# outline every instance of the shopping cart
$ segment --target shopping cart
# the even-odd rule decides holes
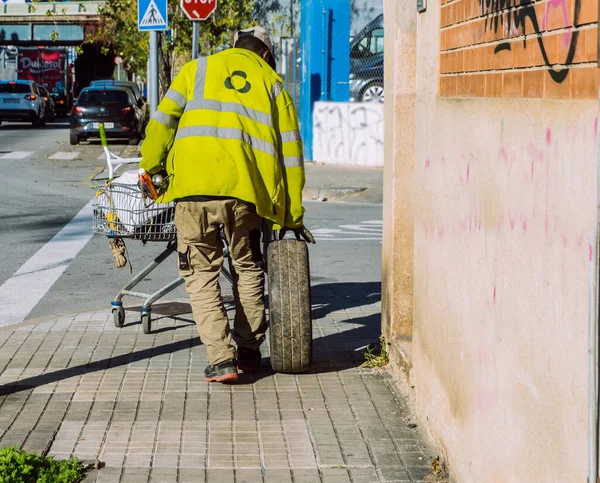
[[[155,202],[144,196],[138,187],[136,182],[130,183],[121,182],[123,176],[114,178],[119,167],[131,164],[137,165],[142,158],[121,158],[109,150],[103,123],[99,128],[108,168],[108,179],[94,186],[96,192],[92,202],[93,210],[93,233],[104,235],[113,240],[122,239],[138,240],[144,242],[167,242],[166,248],[148,265],[133,277],[119,292],[111,303],[114,325],[122,328],[125,321],[125,310],[121,299],[126,296],[145,299],[140,311],[143,332],[148,335],[151,331],[152,319],[152,304],[177,288],[185,281],[181,276],[150,294],[132,290],[137,285],[170,256],[177,249],[174,215],[175,208],[173,203],[163,204]],[[230,283],[234,284],[230,269],[223,267],[222,273]],[[224,247],[224,256],[228,257],[227,247]]]

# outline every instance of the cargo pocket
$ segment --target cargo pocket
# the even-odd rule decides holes
[[[193,269],[191,263],[190,252],[190,247],[186,245],[182,244],[178,244],[178,270],[180,275],[184,277],[193,274]]]
[[[236,229],[245,231],[247,229],[248,231],[260,225],[261,217],[257,214],[255,205],[242,201],[238,201],[234,207],[235,225]]]

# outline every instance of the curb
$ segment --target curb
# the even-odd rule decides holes
[[[325,198],[325,201],[345,201],[349,198],[360,193],[366,192],[368,188],[364,187],[357,187],[353,188],[345,187],[333,187],[331,188],[305,188],[303,191],[303,200],[317,200],[321,198]]]

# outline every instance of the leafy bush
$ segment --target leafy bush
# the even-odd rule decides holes
[[[84,469],[80,461],[76,458],[64,461],[59,461],[55,460],[51,457],[41,457],[34,453],[30,453],[20,450],[17,446],[11,447],[0,448],[0,483],[75,483],[81,480],[84,473]]]

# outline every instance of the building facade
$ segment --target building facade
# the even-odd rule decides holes
[[[383,332],[392,349],[394,370],[405,375],[420,422],[447,462],[453,480],[464,482],[584,482],[588,474],[588,337],[589,290],[595,264],[598,103],[598,2],[594,0],[450,0],[430,1],[420,13],[415,0],[385,0],[386,70],[383,279]]]

